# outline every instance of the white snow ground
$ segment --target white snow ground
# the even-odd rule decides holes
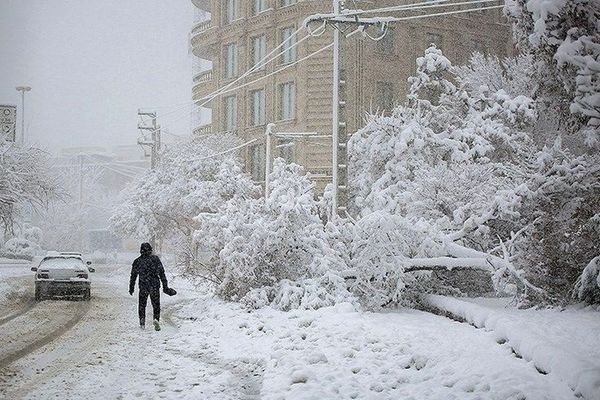
[[[497,340],[505,342],[518,354],[535,365],[537,369],[564,381],[579,395],[587,399],[600,400],[600,312],[591,308],[583,309],[570,308],[563,310],[552,309],[542,310],[521,310],[504,307],[501,301],[495,301],[488,299],[477,299],[465,300],[433,295],[427,297],[429,303],[433,306],[450,313],[492,333]]]
[[[14,362],[0,372],[0,398],[23,399],[299,399],[455,399],[459,400],[480,399],[567,400],[576,398],[574,391],[556,374],[541,374],[532,362],[516,357],[509,344],[499,345],[495,333],[427,313],[409,310],[381,313],[357,312],[348,304],[322,310],[283,312],[267,309],[249,313],[234,304],[221,302],[175,281],[172,285],[180,291],[178,296],[164,299],[163,331],[139,330],[136,319],[136,298],[126,294],[129,267],[111,268],[98,266],[91,308],[76,326],[47,345]],[[53,304],[40,304],[34,310]]]

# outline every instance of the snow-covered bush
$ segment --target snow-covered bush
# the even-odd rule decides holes
[[[272,286],[263,287],[250,290],[240,301],[245,306],[250,309],[257,309],[266,306],[270,306],[278,310],[287,311],[295,309],[316,309],[333,306],[340,303],[352,303],[356,300],[347,289],[346,281],[338,274],[328,273],[321,276],[293,281],[285,279]]]
[[[400,259],[407,257],[422,257],[435,252],[436,245],[429,237],[430,230],[428,226],[418,222],[414,225],[408,219],[396,214],[391,214],[386,211],[378,211],[367,215],[356,222],[351,251],[352,256],[350,278],[350,290],[357,295],[363,305],[369,309],[375,309],[393,304],[395,305],[414,306],[416,294],[422,291],[423,284],[427,279],[428,275],[421,273],[406,273]]]
[[[324,279],[324,275],[342,270],[345,265],[338,253],[329,245],[313,192],[313,184],[297,164],[285,164],[284,159],[276,159],[271,176],[271,190],[267,199],[252,199],[235,196],[221,207],[216,214],[200,214],[197,219],[200,225],[195,234],[196,241],[204,240],[208,248],[208,260],[200,267],[198,274],[216,283],[217,294],[226,299],[237,301],[245,297],[244,304],[258,306],[268,303],[283,309],[291,307],[313,307],[330,303],[330,299],[338,289],[332,291],[327,288],[332,278]]]
[[[575,290],[575,295],[579,300],[594,304],[600,304],[600,256],[593,259],[586,267],[576,283]]]
[[[0,257],[15,259],[19,259],[32,260],[34,256],[38,253],[40,249],[38,245],[26,239],[22,238],[12,238],[7,241],[0,249]]]
[[[39,227],[33,226],[29,224],[24,224],[22,231],[20,236],[24,239],[28,240],[30,242],[38,244],[41,243],[42,239],[42,231]]]

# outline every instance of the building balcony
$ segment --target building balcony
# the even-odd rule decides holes
[[[212,124],[206,124],[198,127],[193,130],[193,135],[195,136],[211,134],[213,133],[212,126]]]
[[[218,80],[214,79],[213,71],[212,69],[201,72],[193,77],[193,87],[192,91],[193,99],[199,103],[202,103],[201,99],[202,99],[213,92],[217,90],[217,81]],[[211,108],[211,102],[205,104],[204,107]]]
[[[211,0],[192,0],[192,3],[199,9],[211,12]]]
[[[211,46],[217,41],[216,32],[216,26],[213,26],[212,20],[205,20],[197,24],[192,28],[190,38],[192,50],[195,55],[201,58],[206,58],[207,53],[210,53]]]

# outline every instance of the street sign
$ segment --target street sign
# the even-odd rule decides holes
[[[15,142],[16,138],[16,130],[17,108],[15,105],[0,105],[0,134],[5,140]]]

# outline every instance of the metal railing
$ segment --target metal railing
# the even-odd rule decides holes
[[[194,129],[193,132],[194,135],[202,135],[211,134],[213,133],[212,124],[205,124]]]
[[[191,35],[194,36],[203,32],[211,28],[212,28],[212,19],[210,19],[201,22],[195,25],[192,30]]]
[[[209,70],[203,71],[194,76],[193,80],[194,84],[197,84],[210,81],[213,79],[213,70],[211,69]]]

